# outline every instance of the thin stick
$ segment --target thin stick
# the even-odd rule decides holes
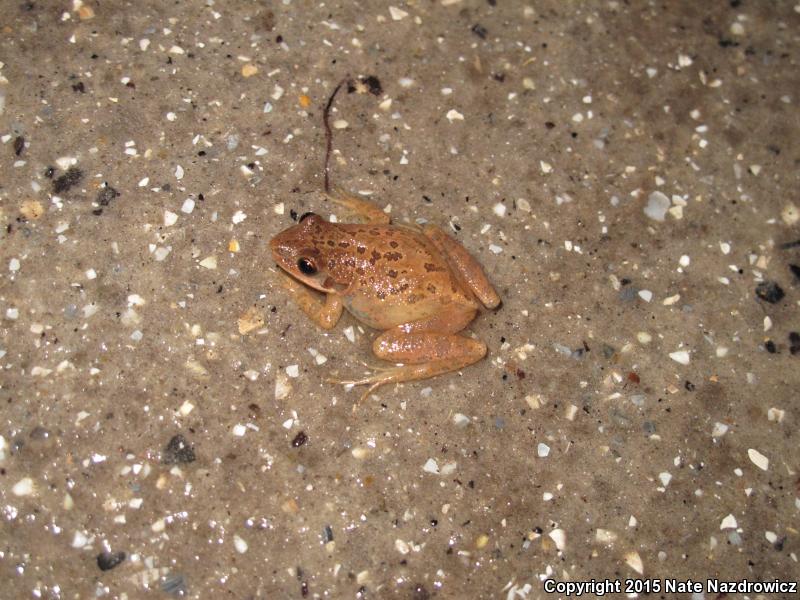
[[[324,188],[326,193],[330,193],[329,168],[330,155],[332,150],[332,133],[329,121],[329,114],[336,95],[342,86],[348,79],[346,76],[345,78],[341,80],[332,93],[328,100],[323,113],[323,123],[325,128],[326,138],[326,148],[324,170]]]

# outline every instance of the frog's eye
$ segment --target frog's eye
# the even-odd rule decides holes
[[[299,269],[303,274],[308,275],[314,275],[317,271],[316,267],[312,261],[306,258],[299,258],[297,265]]]
[[[300,217],[298,222],[302,224],[303,220],[311,216],[315,216],[315,213],[311,212],[306,212]]]

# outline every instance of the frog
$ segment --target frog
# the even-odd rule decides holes
[[[462,369],[483,359],[488,352],[484,341],[458,334],[473,321],[482,308],[496,310],[501,304],[501,299],[479,263],[461,243],[433,224],[413,225],[392,223],[389,214],[372,201],[338,189],[324,193],[327,199],[344,208],[357,222],[329,221],[312,211],[303,214],[297,223],[275,235],[269,243],[272,255],[282,274],[283,286],[296,306],[322,330],[332,330],[346,310],[359,322],[379,332],[372,345],[373,356],[394,365],[373,368],[368,376],[349,379],[328,379],[333,383],[351,386],[367,385],[359,403],[381,386],[430,378]]]

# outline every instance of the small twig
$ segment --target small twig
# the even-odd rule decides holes
[[[323,123],[325,128],[326,138],[326,148],[324,168],[324,188],[326,193],[330,193],[329,168],[330,155],[332,150],[332,132],[329,121],[329,114],[333,104],[335,97],[342,86],[350,78],[347,76],[338,83],[328,100],[323,113]]]

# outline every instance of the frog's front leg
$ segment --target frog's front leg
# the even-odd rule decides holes
[[[350,212],[359,217],[369,224],[388,224],[390,221],[390,216],[379,207],[371,201],[349,194],[336,187],[331,193],[325,195],[329,200],[345,208]]]
[[[339,382],[339,383],[370,386],[362,396],[362,400],[378,387],[391,383],[397,383],[428,378],[441,374],[461,369],[482,359],[487,353],[487,346],[479,340],[460,336],[454,333],[455,328],[442,328],[446,331],[432,331],[428,329],[431,325],[438,329],[438,324],[444,320],[440,317],[435,317],[429,320],[412,322],[398,326],[384,332],[375,339],[372,352],[380,359],[403,364],[385,369],[368,377],[357,380]],[[475,313],[475,309],[465,309],[461,311],[455,310],[447,314],[453,324],[469,323]]]
[[[487,278],[481,266],[467,251],[459,242],[448,235],[438,227],[428,224],[422,231],[449,260],[451,266],[455,268],[458,273],[481,303],[488,308],[493,309],[500,305],[501,299]]]
[[[341,297],[334,293],[326,293],[324,303],[311,291],[306,286],[287,275],[283,274],[283,287],[289,292],[292,299],[305,315],[321,328],[328,330],[333,328],[340,318],[344,307]]]

